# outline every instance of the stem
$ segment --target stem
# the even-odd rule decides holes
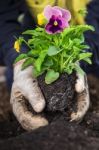
[[[31,49],[29,50],[32,50],[28,43],[29,42],[26,42],[23,38],[23,42]]]
[[[60,72],[62,73],[64,67],[63,62],[63,53],[61,53],[60,57],[61,55],[60,62]]]
[[[71,56],[65,61],[63,65],[65,66],[74,54],[74,51]]]
[[[55,36],[55,40],[54,41],[56,46],[60,45],[59,44],[58,37],[57,33]]]

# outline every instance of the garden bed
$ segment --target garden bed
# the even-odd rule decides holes
[[[99,80],[90,76],[87,78],[89,79],[89,83],[91,99],[91,104],[90,109],[84,118],[84,120],[79,124],[75,123],[70,123],[68,120],[68,115],[62,111],[60,112],[48,112],[47,115],[48,119],[51,120],[49,125],[36,130],[31,132],[27,132],[23,130],[15,118],[12,114],[9,108],[9,116],[7,116],[8,120],[2,119],[1,118],[0,125],[0,150],[26,150],[30,149],[37,150],[43,149],[44,150],[53,150],[51,149],[57,150],[61,150],[59,149],[66,150],[94,150],[98,150],[99,148],[99,98],[98,94],[99,90]],[[0,87],[0,92],[4,91],[4,95],[2,98],[3,102],[5,98],[9,100],[9,97],[6,91],[6,87],[2,84],[1,89]],[[69,108],[75,105],[73,100],[72,103],[69,104]],[[69,110],[68,109],[67,114],[69,114]],[[7,113],[8,111],[8,105],[7,107]]]

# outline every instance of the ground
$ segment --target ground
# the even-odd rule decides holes
[[[28,149],[35,150],[42,150],[40,149],[47,150],[61,150],[59,149],[66,150],[99,150],[99,94],[98,96],[99,88],[99,80],[91,75],[89,75],[88,78],[91,101],[91,103],[90,108],[83,120],[79,125],[75,122],[70,123],[63,115],[59,114],[55,114],[51,123],[47,126],[31,132],[27,132],[22,129],[19,124],[15,118],[12,114],[11,109],[9,103],[9,95],[6,88],[6,84],[4,83],[0,83],[0,150],[30,150]]]

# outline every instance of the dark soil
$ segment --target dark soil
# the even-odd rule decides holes
[[[43,75],[38,78],[38,82],[42,92],[45,97],[46,103],[46,111],[50,111],[54,112],[59,111],[63,112],[68,109],[69,109],[71,104],[72,104],[75,94],[75,90],[74,90],[75,85],[76,77],[75,73],[74,73],[70,75],[69,75],[65,73],[66,74],[62,74],[59,79],[51,84],[49,84],[49,85],[45,83],[45,76]]]
[[[22,129],[17,121],[13,116],[12,114],[13,113],[9,113],[8,121],[3,119],[0,123],[0,150],[42,150],[92,150],[99,150],[99,93],[99,80],[92,76],[88,76],[89,81],[89,85],[91,101],[91,106],[84,119],[80,124],[74,123],[70,123],[67,118],[68,117],[64,117],[63,111],[59,112],[49,112],[48,115],[53,117],[52,118],[50,123],[48,126],[40,128],[37,130],[31,132],[27,132]],[[2,85],[3,90],[0,91],[5,91],[4,96],[2,99],[6,98],[6,100],[10,98],[9,97],[6,91],[4,86]],[[7,111],[8,113],[8,109],[7,107]],[[69,108],[71,105],[70,103]],[[1,97],[0,100],[1,102]],[[9,111],[10,112],[10,108]]]

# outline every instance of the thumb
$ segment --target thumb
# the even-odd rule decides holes
[[[29,102],[33,108],[35,110],[33,111],[40,112],[44,109],[45,105],[45,100],[40,88],[38,85],[37,79],[28,78],[25,82],[25,85],[21,92],[22,92],[25,97]]]

